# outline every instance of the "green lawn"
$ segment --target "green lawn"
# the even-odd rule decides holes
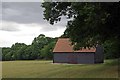
[[[2,62],[2,71],[3,69],[2,76],[4,78],[118,78],[118,67],[117,60],[105,60],[105,63],[103,64],[53,64],[52,61],[40,61],[35,60],[31,61],[6,61]]]

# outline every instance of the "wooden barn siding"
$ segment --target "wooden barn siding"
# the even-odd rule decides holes
[[[68,54],[62,53],[54,53],[54,63],[67,63],[68,61],[68,57],[67,59]]]
[[[78,58],[78,63],[85,64],[94,64],[94,53],[79,53],[77,57],[78,57],[77,60]]]
[[[58,53],[54,53],[54,58],[53,62],[56,63],[73,63],[86,64],[93,64],[94,62],[94,53],[60,53],[56,52]],[[72,58],[72,56],[73,56],[73,57]]]

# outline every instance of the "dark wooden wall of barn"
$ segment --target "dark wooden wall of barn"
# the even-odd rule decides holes
[[[66,63],[79,64],[94,64],[95,60],[94,62],[94,54],[96,53],[89,53],[91,52],[87,53],[64,53],[66,52],[62,53],[57,53],[59,52],[55,53],[54,54],[54,58],[53,62],[56,63]]]

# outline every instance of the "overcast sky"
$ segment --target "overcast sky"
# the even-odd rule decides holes
[[[2,9],[2,12],[0,16],[0,18],[2,18],[0,22],[0,47],[11,47],[11,45],[17,42],[22,43],[29,44],[27,45],[31,44],[32,40],[40,34],[44,34],[49,37],[58,37],[63,34],[63,33],[65,29],[66,21],[64,17],[62,20],[62,21],[54,25],[53,26],[48,23],[47,21],[43,20],[43,8],[41,7],[41,3],[39,2],[2,2],[2,8],[0,8],[0,13],[1,11]],[[1,6],[1,2],[0,4]]]

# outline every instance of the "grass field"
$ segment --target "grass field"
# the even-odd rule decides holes
[[[118,67],[117,60],[105,60],[105,63],[103,64],[53,64],[52,61],[40,61],[34,60],[36,61],[6,61],[2,62],[2,71],[3,69],[2,76],[4,78],[118,78]]]

